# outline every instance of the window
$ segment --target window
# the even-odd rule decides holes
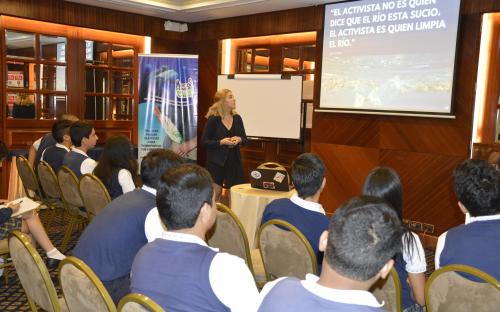
[[[67,111],[67,82],[66,77],[67,67],[65,54],[66,48],[66,38],[64,37],[22,32],[10,30],[5,30],[6,53],[5,58],[7,79],[5,83],[7,107],[6,113],[8,118],[39,119],[51,119]]]
[[[85,70],[85,119],[98,120],[132,120],[134,100],[134,63],[136,52],[134,48],[129,46],[86,40],[85,59],[86,59]]]
[[[269,48],[250,48],[246,49],[238,49],[237,56],[238,56],[237,65],[237,73],[244,73],[269,72],[270,52]]]

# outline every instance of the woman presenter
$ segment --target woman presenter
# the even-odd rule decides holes
[[[235,111],[236,101],[232,92],[227,89],[223,89],[216,92],[213,103],[206,114],[207,120],[203,133],[201,142],[207,151],[207,169],[211,174],[215,184],[214,189],[216,200],[218,200],[224,185],[227,188],[244,182],[242,164],[240,152],[240,145],[247,144],[247,139],[242,119]]]

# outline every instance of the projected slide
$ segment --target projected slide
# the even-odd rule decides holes
[[[325,7],[325,17],[321,85],[320,108],[346,110],[374,111],[379,112],[388,111],[406,113],[422,113],[451,114],[451,109],[455,56],[460,0],[364,0],[330,4]]]

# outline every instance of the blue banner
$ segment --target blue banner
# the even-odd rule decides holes
[[[139,160],[151,150],[157,148],[165,148],[170,149],[183,157],[196,160],[197,143],[198,95],[198,56],[194,55],[139,55],[139,101],[138,124]]]

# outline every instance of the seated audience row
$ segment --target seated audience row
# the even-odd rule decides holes
[[[78,178],[87,173],[92,173],[98,177],[105,185],[112,199],[117,197],[136,188],[137,181],[137,163],[133,153],[133,147],[129,139],[123,136],[117,136],[109,138],[105,145],[101,156],[98,163],[86,154],[90,149],[94,148],[98,139],[94,128],[89,123],[77,121],[73,122],[66,119],[62,119],[55,122],[52,127],[52,131],[50,136],[45,136],[41,141],[38,151],[43,150],[39,159],[47,162],[56,173],[63,165],[69,167]],[[52,140],[56,142],[54,145],[48,145]]]
[[[115,302],[130,291],[145,294],[169,311],[282,311],[325,310],[356,311],[381,311],[382,306],[368,290],[380,277],[385,278],[394,266],[400,276],[403,294],[402,310],[407,311],[425,311],[424,293],[426,264],[425,255],[419,237],[402,225],[403,211],[403,198],[401,182],[396,170],[386,167],[375,168],[366,178],[363,189],[363,196],[351,199],[336,210],[329,222],[318,200],[325,185],[324,166],[320,158],[313,154],[303,154],[294,161],[291,175],[298,194],[290,199],[275,200],[266,208],[262,222],[276,218],[290,222],[303,232],[321,259],[322,269],[319,276],[309,275],[302,281],[292,278],[282,278],[267,284],[259,295],[252,276],[243,259],[219,251],[205,244],[205,235],[216,222],[216,209],[212,179],[206,170],[196,165],[181,164],[182,160],[171,151],[155,150],[147,154],[141,164],[141,176],[145,184],[142,188],[116,198],[92,221],[82,235],[72,253],[89,265],[104,283]],[[500,176],[494,168],[481,161],[467,160],[454,171],[454,185],[460,208],[471,215],[467,224],[451,229],[440,237],[436,254],[436,266],[454,263],[461,263],[476,267],[498,279],[499,259],[494,245],[500,218]]]

